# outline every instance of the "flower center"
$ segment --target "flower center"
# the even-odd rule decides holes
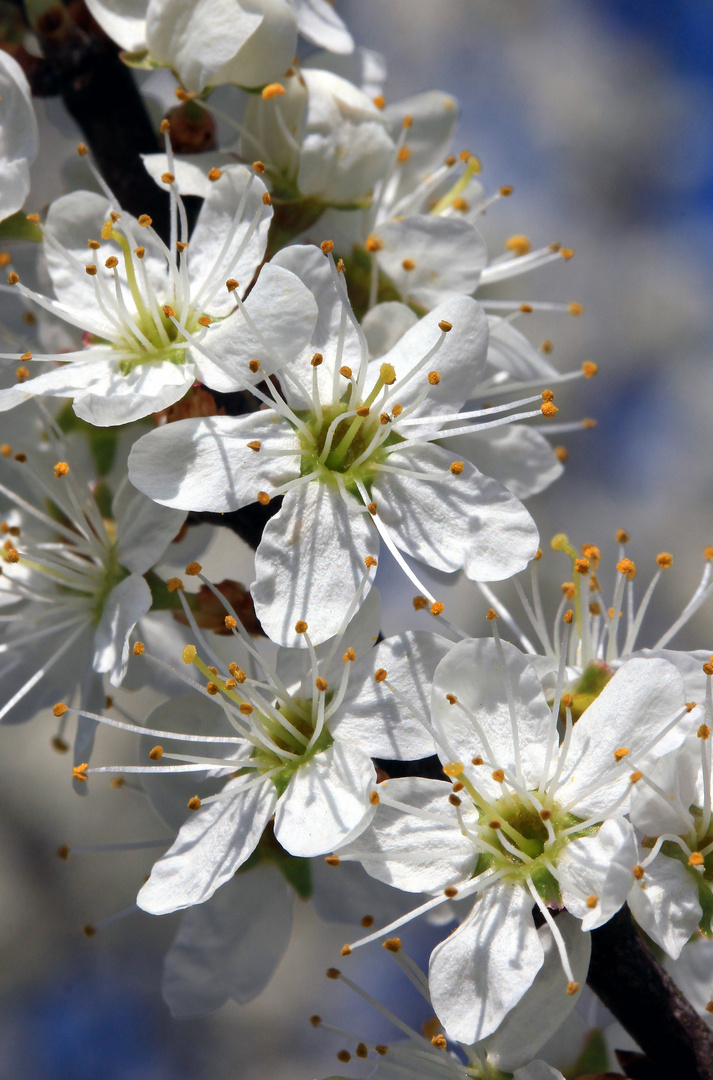
[[[310,436],[300,434],[303,452],[301,468],[302,476],[319,470],[323,481],[337,484],[342,483],[350,493],[355,494],[360,483],[369,488],[373,478],[373,466],[387,460],[386,448],[400,441],[402,437],[390,430],[377,413],[372,413],[367,405],[359,407],[357,413],[344,402],[323,409],[321,418],[314,414],[301,415],[310,431]]]
[[[312,701],[296,698],[288,705],[278,701],[275,708],[289,725],[285,726],[272,716],[256,713],[250,718],[260,724],[276,748],[276,752],[257,746],[250,758],[261,772],[280,768],[272,778],[279,795],[283,794],[295,772],[303,765],[332,745],[333,740],[325,726],[308,750],[303,742],[291,732],[290,728],[310,740],[315,728],[312,716]],[[281,750],[294,756],[287,760],[279,754]]]

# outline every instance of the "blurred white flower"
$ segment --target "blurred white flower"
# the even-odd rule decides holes
[[[0,222],[22,208],[30,187],[30,166],[37,155],[39,147],[38,129],[28,82],[19,64],[5,50],[0,50],[0,168],[2,175],[2,184],[0,188]]]

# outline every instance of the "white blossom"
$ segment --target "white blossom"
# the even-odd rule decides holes
[[[305,619],[324,640],[338,631],[344,606],[361,582],[364,555],[376,554],[382,540],[437,614],[443,609],[405,560],[402,553],[443,571],[463,569],[468,577],[483,580],[503,579],[525,566],[537,549],[537,530],[525,507],[507,489],[440,445],[444,440],[497,428],[513,420],[557,410],[539,394],[494,410],[459,411],[481,379],[487,344],[487,322],[477,302],[465,296],[446,302],[414,325],[380,361],[369,361],[365,339],[348,303],[343,276],[317,248],[295,247],[281,252],[261,273],[257,285],[241,309],[244,325],[224,323],[199,346],[209,359],[218,356],[227,375],[251,389],[269,408],[247,416],[178,421],[148,434],[136,442],[129,461],[132,482],[157,502],[176,507],[223,512],[286,494],[281,510],[267,524],[256,557],[256,583],[251,587],[259,618],[270,637],[284,646],[296,643],[295,620]],[[279,298],[284,274],[305,283],[293,307]],[[269,295],[274,313],[260,322],[262,294]],[[535,401],[535,410],[503,416],[504,412]],[[265,392],[255,385],[267,377]],[[279,378],[279,394],[270,376]]]
[[[104,708],[103,676],[108,674],[111,686],[120,686],[127,670],[132,630],[151,608],[153,596],[144,576],[162,557],[184,521],[186,514],[157,506],[123,480],[112,502],[110,517],[103,517],[90,489],[72,464],[60,460],[54,465],[23,455],[4,470],[0,487],[0,495],[15,509],[9,522],[2,522],[0,597],[0,675],[2,682],[0,717],[5,724],[31,720],[39,709],[79,691],[82,708],[94,712]],[[83,717],[79,723],[75,745],[77,763],[88,760],[97,724]],[[29,496],[17,494],[18,476]],[[65,447],[54,437],[50,445],[59,452]],[[65,719],[63,706],[55,714]]]
[[[390,780],[379,786],[380,801],[372,826],[342,852],[344,857],[357,858],[374,877],[401,888],[436,894],[421,912],[453,898],[477,897],[458,929],[432,952],[428,979],[436,1013],[454,1037],[470,1042],[488,1036],[522,996],[542,964],[542,952],[530,914],[535,902],[559,943],[565,977],[561,992],[576,992],[577,983],[549,907],[565,906],[589,931],[606,922],[625,901],[631,887],[637,852],[633,829],[624,818],[632,786],[659,755],[680,745],[691,723],[679,673],[663,659],[629,660],[574,725],[569,708],[562,741],[558,730],[563,664],[554,701],[548,704],[535,671],[516,648],[500,640],[496,626],[493,640],[470,640],[457,643],[436,669],[432,701],[432,732],[442,763],[458,794],[445,781],[411,778]],[[396,923],[361,940],[361,945],[396,928]]]
[[[214,390],[235,390],[235,382],[193,347],[213,321],[230,322],[236,309],[232,292],[226,292],[225,278],[238,273],[247,285],[263,258],[272,211],[265,187],[257,175],[243,166],[230,166],[215,172],[189,243],[186,213],[170,172],[163,175],[171,195],[171,236],[168,246],[159,238],[147,214],[136,219],[121,211],[108,188],[104,195],[77,190],[52,202],[43,226],[43,251],[56,298],[46,297],[24,286],[12,272],[9,286],[84,334],[84,347],[74,352],[5,354],[5,358],[25,363],[53,361],[62,365],[0,392],[0,410],[11,408],[32,396],[72,397],[76,414],[97,427],[128,423],[180,401],[197,379]],[[174,162],[168,146],[168,162]]]

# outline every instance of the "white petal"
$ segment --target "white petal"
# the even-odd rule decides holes
[[[496,1031],[487,1041],[488,1062],[505,1071],[511,1071],[528,1062],[560,1028],[576,1004],[581,993],[567,994],[567,979],[564,973],[559,952],[549,927],[545,924],[538,931],[544,952],[544,961],[532,984],[517,1004],[507,1015]],[[587,977],[591,948],[591,935],[582,932],[579,921],[562,911],[557,918],[556,925],[564,940],[574,979],[583,988]]]
[[[476,754],[485,758],[486,765],[475,769],[477,787],[494,800],[502,795],[502,787],[490,778],[495,768],[504,768],[516,775],[516,755],[505,681],[509,679],[515,711],[517,740],[525,786],[530,790],[538,787],[542,777],[548,745],[554,734],[552,712],[546,701],[536,674],[525,656],[513,645],[502,641],[505,669],[501,666],[498,649],[493,639],[467,639],[456,644],[436,669],[431,707],[434,727],[453,756],[449,760],[461,760],[467,765]],[[459,702],[453,706],[446,698],[447,694],[455,695]],[[484,744],[483,735],[487,740],[493,759]]]
[[[269,262],[263,269],[245,303],[246,312],[259,332],[259,338],[253,334],[240,311],[225,319],[206,338],[206,344],[219,358],[227,373],[243,388],[265,380],[265,371],[278,374],[288,393],[292,383],[292,362],[307,346],[313,333],[317,318],[317,304],[311,292],[296,275],[278,265]],[[250,372],[249,363],[254,359],[259,360],[263,369],[260,373]],[[306,385],[311,392],[311,381]]]
[[[185,1018],[199,1016],[217,1009],[229,998],[243,1004],[260,994],[270,980],[288,945],[292,926],[292,897],[280,872],[268,863],[236,875],[206,903],[188,910],[183,916],[178,932],[164,960],[162,992],[174,1018]]]
[[[268,521],[255,557],[256,581],[251,588],[257,614],[265,631],[272,640],[286,647],[301,643],[293,628],[298,620],[307,621],[312,642],[319,643],[335,635],[340,628],[346,610],[365,574],[365,556],[378,554],[378,540],[367,514],[359,513],[357,501],[348,506],[337,489],[318,481],[312,481],[286,494],[281,511]]]
[[[649,777],[657,787],[666,793],[666,802],[648,783],[637,783],[632,793],[630,816],[633,825],[649,836],[658,836],[665,832],[683,835],[690,831],[696,832],[696,825],[689,808],[694,804],[700,804],[703,795],[697,791],[701,770],[700,742],[695,735],[688,738],[678,750],[664,756],[651,771]]]
[[[327,853],[339,847],[362,823],[366,824],[371,814],[369,794],[375,784],[376,774],[370,758],[359,749],[336,743],[298,768],[278,802],[275,817],[275,836],[283,847],[293,856],[310,857]]]
[[[140,50],[145,47],[146,31],[146,13],[149,0],[86,0],[89,11],[109,37],[119,44],[122,49],[132,52]]]
[[[407,162],[399,164],[397,188],[393,195],[392,201],[410,193],[425,175],[442,165],[444,159],[449,152],[459,113],[458,101],[451,95],[437,89],[410,96],[388,105],[383,112],[393,139],[397,140],[402,131],[404,118],[410,117],[411,125],[408,131],[406,145],[411,153]],[[452,186],[452,177],[447,181],[447,187]]]
[[[319,918],[327,922],[359,924],[365,915],[370,915],[377,925],[386,925],[415,907],[413,895],[386,885],[369,876],[358,863],[343,861],[337,866],[327,865],[323,859],[316,859],[310,864],[313,884],[312,904]]]
[[[286,388],[291,402],[311,407],[312,379],[314,370],[309,363],[315,351],[321,353],[325,359],[317,369],[319,393],[323,404],[333,400],[333,375],[336,362],[358,372],[361,355],[360,339],[352,323],[346,318],[343,350],[339,359],[337,349],[340,327],[344,308],[335,286],[329,261],[317,246],[295,246],[282,249],[269,264],[283,267],[299,277],[312,294],[317,304],[318,316],[308,347],[295,364],[295,371],[301,383],[309,391],[301,401],[297,388],[290,384]],[[343,379],[338,387],[340,395],[344,390]]]
[[[30,88],[22,68],[7,52],[3,51],[0,56],[0,165],[3,181],[0,191],[0,221],[21,209],[30,188],[30,176],[29,167],[36,157],[39,147],[37,122],[33,108]]]
[[[424,418],[423,428],[417,425],[408,428],[408,437],[414,438],[423,431],[433,431],[435,426],[427,423],[428,415],[449,414],[462,408],[464,403],[473,395],[481,377],[485,361],[488,337],[487,320],[480,305],[469,296],[460,296],[443,302],[403,335],[397,343],[381,360],[373,361],[371,367],[375,374],[385,361],[394,367],[398,381],[406,376],[418,361],[434,347],[442,335],[437,323],[447,321],[453,328],[446,335],[442,345],[431,361],[429,366],[403,386],[398,395],[398,403],[406,408],[421,395],[423,389],[428,387],[427,377],[431,369],[440,373],[440,382],[429,389],[428,397],[409,415]]]
[[[607,820],[596,834],[571,842],[564,850],[556,864],[563,877],[561,888],[564,904],[571,913],[582,920],[582,931],[593,930],[607,922],[625,902],[633,881],[633,868],[637,860],[637,848],[633,828],[623,817]],[[591,896],[596,897],[597,903],[592,909],[587,906],[587,899]]]
[[[200,91],[208,84],[217,84],[217,75],[221,68],[233,59],[262,23],[262,15],[245,10],[241,4],[224,0],[152,0],[149,6],[146,30],[147,43],[152,56],[162,63],[175,69],[186,89]]]
[[[185,511],[175,510],[160,506],[135,489],[125,477],[113,501],[112,510],[117,529],[116,554],[121,565],[136,574],[144,574],[161,559],[170,543],[175,539],[186,517]]]
[[[489,581],[505,579],[524,569],[537,551],[538,533],[534,521],[524,506],[507,488],[481,473],[467,460],[458,476],[449,471],[455,455],[431,443],[389,454],[388,464],[408,472],[435,474],[436,480],[378,472],[371,488],[380,518],[391,533],[398,548],[435,569],[451,572],[462,568],[471,580]]]
[[[498,882],[484,891],[466,920],[454,933],[433,950],[429,967],[429,986],[434,1010],[452,1039],[471,1044],[491,1034],[526,992],[543,963],[544,951],[532,918],[532,896],[521,886]]]
[[[358,660],[370,651],[378,639],[380,631],[381,611],[380,597],[377,589],[372,588],[341,636],[326,640],[315,649],[321,673],[331,687],[340,681],[344,666],[343,655],[348,647],[353,648]],[[313,677],[310,656],[306,649],[302,648],[278,648],[276,662],[276,669],[279,676],[288,688],[299,687],[298,696],[310,697]],[[322,667],[329,656],[333,656],[327,668]]]
[[[638,924],[672,959],[676,960],[684,947],[696,930],[703,913],[698,897],[698,874],[688,869],[677,860],[659,854],[646,869],[642,881],[634,881],[628,899],[629,906]]]
[[[254,502],[259,490],[268,490],[299,475],[298,441],[291,428],[270,410],[238,417],[212,417],[177,421],[154,430],[136,441],[129,457],[129,476],[134,485],[155,501],[173,508],[221,512],[231,511]],[[259,440],[265,449],[283,451],[285,456],[269,457],[249,448],[247,443]]]
[[[105,603],[99,623],[96,630],[93,666],[95,671],[109,673],[112,686],[120,686],[129,660],[129,637],[139,619],[150,610],[152,601],[151,592],[144,578],[136,574],[132,574],[112,589]]]
[[[362,326],[368,342],[370,358],[379,358],[396,345],[400,338],[418,322],[418,317],[413,310],[405,304],[395,301],[389,301],[375,305],[362,319]]]
[[[270,780],[255,786],[242,794],[229,795],[197,810],[183,826],[170,850],[155,863],[149,879],[137,896],[137,906],[150,913],[158,915],[199,904],[209,899],[218,887],[230,879],[255,848],[274,809],[277,799],[276,789]],[[228,791],[240,786],[245,780],[237,779],[228,782],[223,790]]]
[[[232,277],[239,281],[244,291],[252,279],[265,253],[268,231],[273,211],[261,202],[266,190],[265,185],[253,171],[241,165],[224,166],[220,179],[211,184],[200,211],[190,242],[188,263],[192,296],[196,294],[208,277],[214,280],[220,303],[226,295],[225,280]],[[239,260],[235,262],[235,254],[257,215],[259,223]],[[216,263],[227,235],[231,235],[233,239],[229,250],[233,253],[232,260]],[[234,218],[248,186],[249,190],[240,222],[234,224]],[[239,11],[237,4],[231,3],[232,10]],[[213,312],[214,306],[208,302],[207,309]]]
[[[314,44],[339,54],[350,54],[354,49],[354,41],[344,22],[326,0],[292,0],[296,11],[299,31],[301,35]]]
[[[114,367],[114,359],[107,349],[88,349],[85,358],[80,354],[74,354],[82,357],[47,371],[24,383],[21,388],[12,387],[11,389],[38,396],[73,397],[104,383],[110,377]]]
[[[141,777],[142,786],[155,813],[171,830],[177,831],[194,816],[186,804],[194,795],[205,798],[221,790],[225,782],[225,773],[207,768],[205,772],[179,773],[172,774],[152,770]],[[193,692],[177,695],[163,702],[150,712],[145,721],[147,727],[182,734],[235,737],[235,732],[217,703]],[[197,755],[214,759],[229,758],[241,751],[235,743],[195,742],[188,743],[179,739],[162,739],[160,743],[165,755],[193,753]],[[137,750],[137,763],[145,767],[155,764],[149,756],[158,741],[156,736],[141,735]],[[170,762],[165,759],[155,762],[157,768]]]
[[[556,796],[582,818],[607,810],[621,795],[629,782],[629,776],[633,769],[640,769],[681,743],[687,734],[686,723],[681,723],[657,743],[646,759],[641,761],[640,752],[657,737],[684,706],[685,696],[681,676],[671,664],[659,659],[635,659],[627,662],[619,669],[575,725],[564,773]],[[630,752],[617,763],[613,752],[627,748]]]
[[[510,424],[488,431],[460,436],[448,441],[447,446],[452,453],[467,458],[482,472],[503,484],[520,499],[525,499],[544,490],[563,474],[564,469],[546,438],[536,430],[520,424]]]
[[[481,272],[487,262],[487,251],[484,240],[472,224],[461,218],[414,214],[398,221],[386,222],[378,227],[378,234],[383,246],[378,255],[379,265],[393,282],[402,296],[429,309],[452,296],[471,294],[477,287]],[[403,265],[405,260],[414,265],[408,271]]]
[[[711,989],[711,970],[713,970],[713,942],[704,938],[697,938],[684,949],[676,962],[666,960],[665,965],[668,972],[696,1010],[701,1017],[706,1018],[711,1015],[705,1009],[710,1001]]]
[[[180,159],[174,157],[172,163],[173,174],[175,178],[174,187],[182,196],[195,195],[203,199],[211,195],[214,182],[208,179],[208,172],[215,167],[222,169],[229,165],[234,165],[234,159],[224,152],[217,151],[210,153],[202,153],[182,155]],[[147,172],[162,190],[169,191],[169,185],[162,181],[160,177],[171,170],[167,153],[141,154],[142,161]],[[253,209],[258,208],[256,203]]]
[[[104,368],[100,377],[85,391],[75,396],[74,409],[77,416],[96,426],[112,426],[129,423],[166,408],[180,400],[191,387],[194,381],[194,373],[191,364],[177,365],[167,361],[139,365],[126,375]]]
[[[514,1074],[514,1080],[565,1080],[563,1074],[558,1070],[542,1060],[536,1060],[531,1062],[527,1065],[518,1069]]]
[[[383,55],[373,50],[358,46],[350,54],[322,51],[316,52],[302,61],[302,67],[313,68],[331,71],[357,86],[372,99],[382,93],[387,75],[386,61]],[[326,235],[333,236],[328,230]]]
[[[430,721],[430,688],[437,665],[452,646],[452,642],[433,633],[423,631],[409,632],[389,638],[379,644],[362,660],[354,664],[346,696],[336,715],[330,721],[330,731],[341,740],[353,742],[367,750],[371,756],[397,760],[412,760],[434,754],[433,740],[423,724]],[[384,669],[388,677],[383,681],[376,682],[375,673]]]
[[[490,333],[487,358],[488,365],[499,371],[507,372],[513,379],[522,380],[556,377],[557,371],[520,331],[504,319],[490,315],[488,319]]]
[[[354,842],[343,848],[341,853],[359,861],[370,875],[385,883],[409,892],[436,892],[449,885],[465,881],[473,875],[479,854],[462,832],[456,810],[448,801],[451,785],[443,781],[414,777],[386,780],[376,788],[383,797],[369,826]],[[412,806],[425,816],[412,815],[387,805],[386,798]],[[464,803],[461,811],[467,824],[478,820],[470,806]]]

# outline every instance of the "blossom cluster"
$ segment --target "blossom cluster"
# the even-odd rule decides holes
[[[38,250],[38,273],[27,281],[7,253],[3,301],[34,312],[35,340],[13,340],[2,356],[0,476],[0,720],[15,725],[52,711],[55,748],[74,746],[73,786],[84,795],[106,775],[139,785],[168,834],[135,903],[151,916],[185,912],[164,968],[164,997],[178,1018],[252,999],[268,984],[288,944],[294,896],[310,899],[319,918],[355,927],[330,977],[374,1002],[348,975],[351,953],[380,941],[430,1005],[436,1019],[421,1033],[385,1009],[403,1039],[385,1047],[354,1036],[356,1060],[373,1059],[378,1077],[557,1080],[569,1066],[549,1046],[585,994],[593,933],[624,910],[671,965],[713,935],[712,656],[669,646],[713,592],[713,549],[706,548],[701,582],[671,629],[642,648],[653,591],[674,560],[665,551],[638,602],[628,536],[622,531],[608,596],[598,546],[556,534],[547,547],[525,502],[561,477],[567,454],[549,438],[592,422],[555,419],[557,386],[598,372],[592,361],[560,372],[520,329],[532,311],[578,317],[580,303],[495,299],[496,286],[555,261],[566,267],[572,250],[515,236],[495,255],[482,236],[482,219],[511,189],[486,190],[476,156],[452,148],[459,105],[437,90],[387,104],[383,58],[358,46],[327,0],[151,0],[134,4],[86,0],[91,14],[133,67],[169,69],[179,103],[160,124],[161,149],[144,157],[145,179],[166,199],[167,227],[121,206],[87,144],[77,147],[89,188],[62,194],[41,213],[20,213]],[[13,223],[27,198],[37,135],[29,88],[19,64],[0,51],[3,181],[0,216]],[[249,587],[203,572],[217,516],[254,537],[254,579]],[[438,594],[439,571],[491,605],[478,637],[461,627]],[[379,583],[396,575],[413,599],[413,624],[383,638]],[[196,124],[220,122],[236,141],[200,154],[182,153],[176,114]],[[443,930],[425,973],[406,953],[397,932],[417,918]],[[93,745],[102,727],[121,729],[131,741],[132,763],[91,765]],[[538,573],[543,560],[565,558],[568,578],[555,598],[542,593]],[[161,696],[149,712],[133,694],[144,685]],[[522,616],[500,599],[505,581],[513,582]],[[713,969],[698,1007],[712,1013]],[[298,36],[322,50],[300,59]],[[315,1016],[315,1026],[353,1037]]]

